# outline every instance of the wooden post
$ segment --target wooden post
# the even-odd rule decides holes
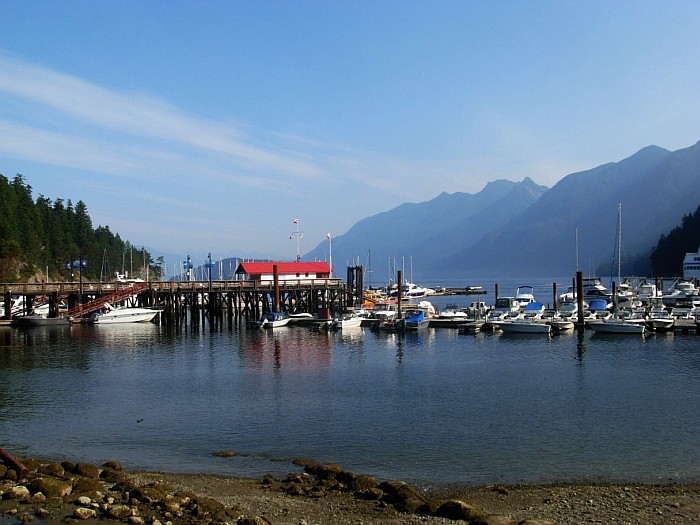
[[[557,287],[557,283],[555,281],[553,284],[553,307],[555,310],[558,309]]]
[[[273,267],[274,295],[273,293],[273,311],[278,312],[279,310],[280,297],[279,282],[278,266],[275,264]]]
[[[583,330],[584,326],[583,289],[583,279],[581,271],[577,271],[576,276],[576,293],[578,312],[578,328]]]
[[[498,299],[499,297],[499,285],[497,282],[495,285],[495,299]]]
[[[397,315],[400,320],[402,317],[402,310],[401,306],[402,298],[402,272],[400,269],[397,273],[397,282],[398,286],[397,293]]]

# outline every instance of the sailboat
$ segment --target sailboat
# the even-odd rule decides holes
[[[596,333],[621,334],[644,334],[646,329],[643,323],[628,322],[627,320],[619,318],[618,313],[618,293],[616,289],[616,285],[612,280],[612,270],[611,273],[611,284],[613,292],[612,296],[613,302],[613,314],[610,318],[603,320],[593,321],[588,324]],[[620,284],[621,274],[621,203],[618,203],[618,213],[617,236],[614,252],[613,267],[617,259],[617,284]]]

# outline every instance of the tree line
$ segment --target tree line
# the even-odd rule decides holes
[[[160,278],[161,264],[155,264],[150,255],[144,248],[137,248],[110,231],[109,226],[100,226],[94,228],[85,203],[81,199],[74,205],[71,200],[58,199],[52,200],[40,194],[35,201],[32,196],[32,187],[26,183],[22,174],[17,174],[12,181],[0,174],[0,282],[20,282],[35,279],[44,279],[50,281],[68,281],[82,279],[93,281],[102,280],[112,280],[117,272],[131,274],[135,277],[154,279]]]
[[[656,246],[651,253],[650,259],[654,275],[665,277],[677,277],[682,270],[683,260],[687,252],[695,252],[700,245],[700,205],[695,212],[683,216],[681,224],[668,233],[661,236]]]

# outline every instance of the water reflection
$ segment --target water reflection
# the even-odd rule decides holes
[[[243,366],[257,369],[276,368],[326,367],[330,365],[332,354],[332,335],[325,331],[314,331],[288,327],[283,327],[278,329],[266,330],[249,330],[244,339],[245,344],[240,346],[239,351]]]
[[[260,331],[232,325],[218,330],[176,330],[149,324],[126,327],[73,326],[68,339],[44,330],[28,335],[12,329],[0,331],[0,444],[22,453],[73,457],[93,461],[115,458],[141,468],[254,475],[271,469],[269,462],[240,460],[224,462],[211,457],[210,451],[231,448],[256,458],[309,456],[387,478],[439,482],[472,482],[601,479],[653,480],[656,475],[700,480],[697,407],[700,403],[700,354],[695,336],[602,339],[580,331],[555,337],[508,337],[487,333],[469,335],[446,329],[430,329],[416,333],[376,333],[366,329],[330,332],[294,327]]]

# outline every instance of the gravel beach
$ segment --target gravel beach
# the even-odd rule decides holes
[[[602,523],[639,525],[700,523],[700,484],[594,484],[492,485],[456,488],[436,493],[421,491],[401,481],[377,481],[373,477],[353,474],[334,464],[320,464],[305,459],[295,462],[302,470],[278,479],[268,475],[259,480],[203,474],[184,474],[153,472],[125,472],[117,461],[99,466],[81,463],[45,461],[28,458],[17,458],[18,464],[0,464],[0,514],[2,523],[27,523],[35,521],[48,525],[60,523],[128,523],[132,525],[192,525],[225,523],[241,525],[404,524],[426,524],[467,523],[493,525],[528,525]]]

